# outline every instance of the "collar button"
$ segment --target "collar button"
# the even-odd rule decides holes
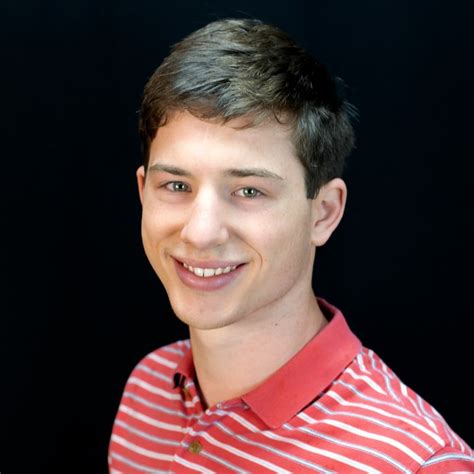
[[[202,445],[199,441],[195,440],[191,442],[188,447],[188,451],[194,454],[199,454],[202,450]]]

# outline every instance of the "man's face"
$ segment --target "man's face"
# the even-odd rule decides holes
[[[252,128],[241,128],[245,121],[238,119],[224,125],[200,120],[187,112],[174,114],[165,126],[161,127],[151,145],[149,167],[145,178],[142,166],[137,173],[143,209],[142,222],[142,236],[146,254],[167,292],[172,306],[178,317],[192,328],[208,329],[276,320],[295,309],[311,292],[311,279],[314,256],[314,246],[311,241],[312,219],[312,201],[306,198],[303,167],[295,156],[288,129],[273,121]]]

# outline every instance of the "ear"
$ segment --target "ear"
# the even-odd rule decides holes
[[[321,246],[326,243],[342,218],[344,212],[347,195],[347,188],[344,181],[339,178],[335,178],[321,187],[317,196],[313,199],[312,206],[313,219],[312,242],[315,246]]]
[[[145,177],[145,170],[143,165],[137,169],[137,170],[136,174],[138,187],[139,195],[142,206],[143,206],[144,197]]]

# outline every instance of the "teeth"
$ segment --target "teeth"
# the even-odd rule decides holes
[[[202,277],[204,274],[204,269],[200,268],[194,268],[194,274],[200,277]]]
[[[213,269],[206,269],[208,268],[204,269],[204,277],[208,277],[216,275],[215,274],[215,270]]]
[[[236,269],[237,265],[232,266],[228,266],[224,268],[218,267],[220,268],[203,268],[193,267],[184,263],[183,264],[184,267],[196,275],[200,277],[204,277],[205,278],[220,275],[224,273],[228,273]]]

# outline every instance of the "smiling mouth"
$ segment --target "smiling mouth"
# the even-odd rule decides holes
[[[237,265],[224,267],[212,268],[207,268],[193,267],[182,262],[183,267],[187,269],[190,272],[199,277],[207,278],[224,274],[230,273],[235,270],[242,265]]]

